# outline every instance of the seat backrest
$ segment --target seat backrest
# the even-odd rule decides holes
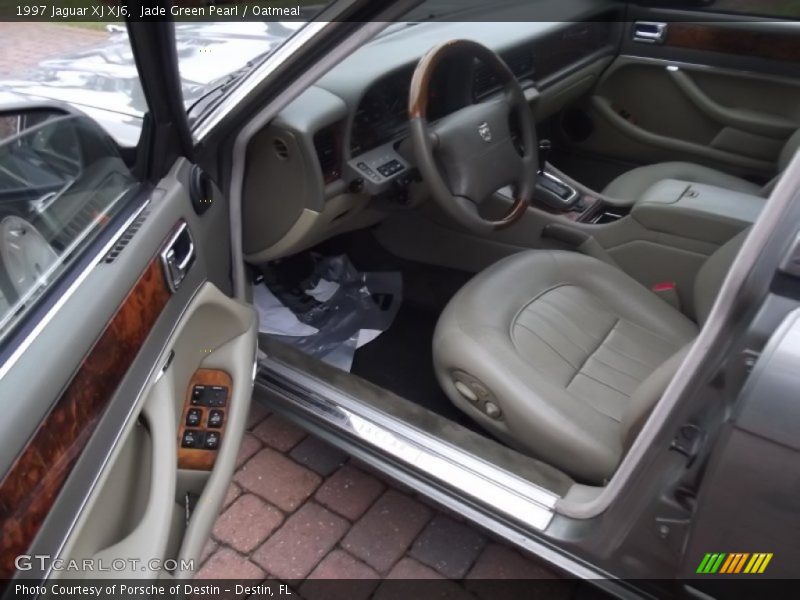
[[[695,279],[694,292],[694,307],[698,323],[701,327],[706,321],[724,280],[746,237],[749,232],[749,228],[737,235],[722,246],[709,257],[699,271]]]
[[[678,351],[645,379],[636,389],[626,410],[621,423],[621,440],[624,455],[627,451],[649,415],[653,407],[660,398],[693,344],[689,343]],[[698,323],[702,326],[706,321],[726,276],[749,232],[749,227],[723,245],[708,258],[696,276],[694,297]]]
[[[626,409],[621,422],[621,440],[624,456],[640,431],[653,408],[663,394],[689,350],[693,342],[690,342],[663,363],[640,384],[632,395],[630,403]]]
[[[794,156],[800,149],[800,128],[789,139],[783,148],[779,156],[778,163],[778,171],[781,172],[786,169]]]

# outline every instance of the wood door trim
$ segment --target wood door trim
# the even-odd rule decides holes
[[[800,37],[793,33],[761,32],[729,27],[690,23],[670,23],[667,30],[666,46],[744,56],[749,56],[772,60],[800,62]]]
[[[153,258],[109,322],[50,411],[37,428],[0,483],[0,579],[9,579],[15,572],[14,559],[29,548],[110,401],[171,296],[158,258]]]

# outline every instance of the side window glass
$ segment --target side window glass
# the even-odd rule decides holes
[[[19,322],[46,290],[123,205],[124,199],[137,183],[120,156],[116,146],[104,131],[88,118],[49,110],[30,110],[0,114],[0,341]]]

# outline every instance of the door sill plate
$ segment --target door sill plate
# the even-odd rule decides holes
[[[287,408],[304,413],[312,419],[342,432],[357,444],[390,457],[403,468],[449,489],[490,510],[499,512],[523,526],[540,531],[545,530],[553,518],[554,507],[560,496],[490,463],[384,412],[367,405],[327,384],[275,359],[263,358],[256,385],[286,403]]]

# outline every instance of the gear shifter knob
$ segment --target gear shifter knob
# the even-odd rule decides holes
[[[545,171],[548,158],[550,152],[552,148],[552,142],[548,139],[543,139],[539,141],[538,150],[538,159],[539,163],[538,174],[543,175]]]

